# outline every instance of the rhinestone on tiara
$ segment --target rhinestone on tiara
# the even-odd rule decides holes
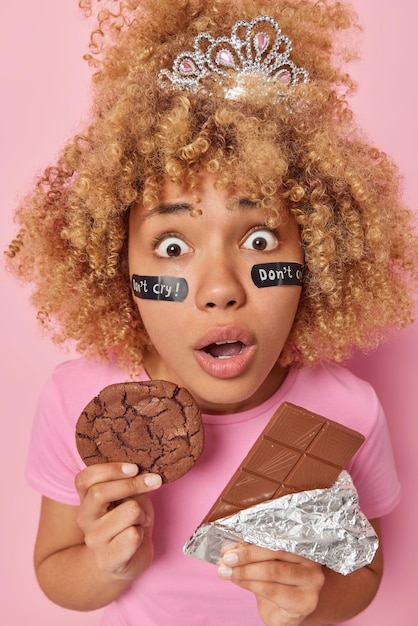
[[[173,63],[172,70],[162,69],[159,74],[160,85],[164,87],[170,86],[176,89],[188,89],[196,92],[202,85],[202,79],[211,74],[225,75],[232,70],[236,72],[238,80],[237,87],[228,90],[226,97],[238,98],[244,89],[238,82],[242,76],[261,75],[266,80],[286,87],[310,81],[308,70],[297,66],[290,58],[293,43],[282,32],[276,21],[269,16],[258,16],[249,22],[242,20],[237,21],[232,28],[231,37],[219,37],[215,39],[207,32],[200,33],[194,38],[193,51],[185,51],[178,54]]]

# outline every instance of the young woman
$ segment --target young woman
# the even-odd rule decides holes
[[[380,535],[379,519],[397,506],[399,489],[383,412],[372,388],[339,365],[354,347],[377,346],[389,328],[409,324],[413,312],[411,289],[417,278],[418,245],[410,214],[400,203],[396,169],[385,155],[366,143],[356,128],[345,97],[353,82],[337,61],[338,37],[356,23],[354,14],[341,3],[300,1],[131,2],[98,11],[98,27],[92,35],[92,52],[98,55],[93,113],[87,129],[67,144],[57,164],[46,171],[17,213],[22,228],[9,250],[10,265],[19,276],[33,280],[40,317],[58,340],[74,339],[83,357],[57,367],[41,396],[35,419],[28,466],[28,480],[43,496],[34,562],[41,587],[54,602],[81,611],[105,606],[103,625],[211,624],[326,625],[349,619],[368,605],[378,589],[383,566],[381,545],[371,564],[345,577],[294,554],[245,545],[227,549],[218,568],[182,555],[182,548],[277,407],[288,400],[364,433],[366,441],[349,466],[362,509]],[[156,474],[139,475],[136,465],[108,463],[85,468],[76,450],[74,431],[78,416],[91,398],[110,383],[164,378],[187,388],[199,402],[205,426],[205,449],[196,466],[181,479],[164,487]],[[253,269],[297,267],[304,280],[267,286],[254,278]],[[146,299],[140,286],[157,277],[166,291]],[[178,301],[169,291],[167,278],[181,279],[188,292]]]

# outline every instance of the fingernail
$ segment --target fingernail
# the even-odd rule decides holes
[[[220,577],[225,578],[229,578],[232,576],[232,572],[233,570],[231,568],[223,566],[219,566],[218,569],[218,573]]]
[[[151,487],[156,487],[161,485],[161,477],[157,474],[149,474],[144,477],[144,482],[146,486]]]
[[[237,564],[238,562],[238,555],[234,552],[228,552],[224,554],[222,558],[223,562],[227,565],[233,566]]]
[[[123,464],[121,469],[122,471],[125,475],[135,475],[138,471],[138,466],[135,464]]]

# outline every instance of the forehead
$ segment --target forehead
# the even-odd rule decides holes
[[[179,216],[184,215],[194,217],[198,216],[219,215],[227,210],[232,211],[232,215],[243,212],[257,213],[259,217],[264,219],[264,213],[257,200],[250,200],[245,193],[236,190],[220,189],[216,188],[216,180],[209,176],[201,177],[199,184],[191,188],[187,183],[179,184],[165,179],[157,204],[149,208],[138,207],[139,219],[141,223],[146,222],[155,217],[172,215]]]
[[[167,176],[161,181],[160,187],[149,194],[144,193],[144,201],[132,207],[130,223],[138,226],[154,217],[166,218],[171,215],[193,217],[211,214],[221,216],[227,209],[232,211],[232,215],[243,214],[251,215],[271,227],[275,227],[287,222],[290,216],[287,204],[277,193],[266,198],[261,191],[251,184],[252,192],[243,184],[235,183],[231,184],[221,183],[219,176],[209,173],[204,169],[180,182],[174,181]]]
[[[221,183],[220,178],[204,170],[197,175],[180,182],[175,182],[167,177],[163,179],[154,201],[143,203],[141,212],[145,216],[147,212],[154,214],[160,212],[161,205],[165,205],[164,213],[169,212],[169,205],[187,204],[191,214],[201,214],[205,207],[219,207],[231,209],[241,209],[245,208],[264,211],[264,195],[260,189],[251,190],[243,183],[236,182],[230,183]],[[273,203],[277,218],[279,213],[286,214],[284,202],[276,196]],[[268,205],[272,207],[271,197]]]

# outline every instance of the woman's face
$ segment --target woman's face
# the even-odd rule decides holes
[[[252,408],[267,399],[281,384],[285,374],[277,362],[293,323],[301,293],[301,285],[267,286],[265,263],[304,263],[298,228],[291,216],[274,230],[266,226],[264,212],[243,196],[234,208],[227,208],[228,192],[215,190],[210,175],[203,175],[198,190],[200,215],[190,215],[193,198],[189,190],[167,181],[164,186],[159,204],[149,211],[138,205],[131,213],[129,236],[129,265],[136,293],[135,300],[144,324],[155,349],[144,354],[144,365],[151,378],[168,380],[185,387],[194,395],[204,413],[231,413]]]

